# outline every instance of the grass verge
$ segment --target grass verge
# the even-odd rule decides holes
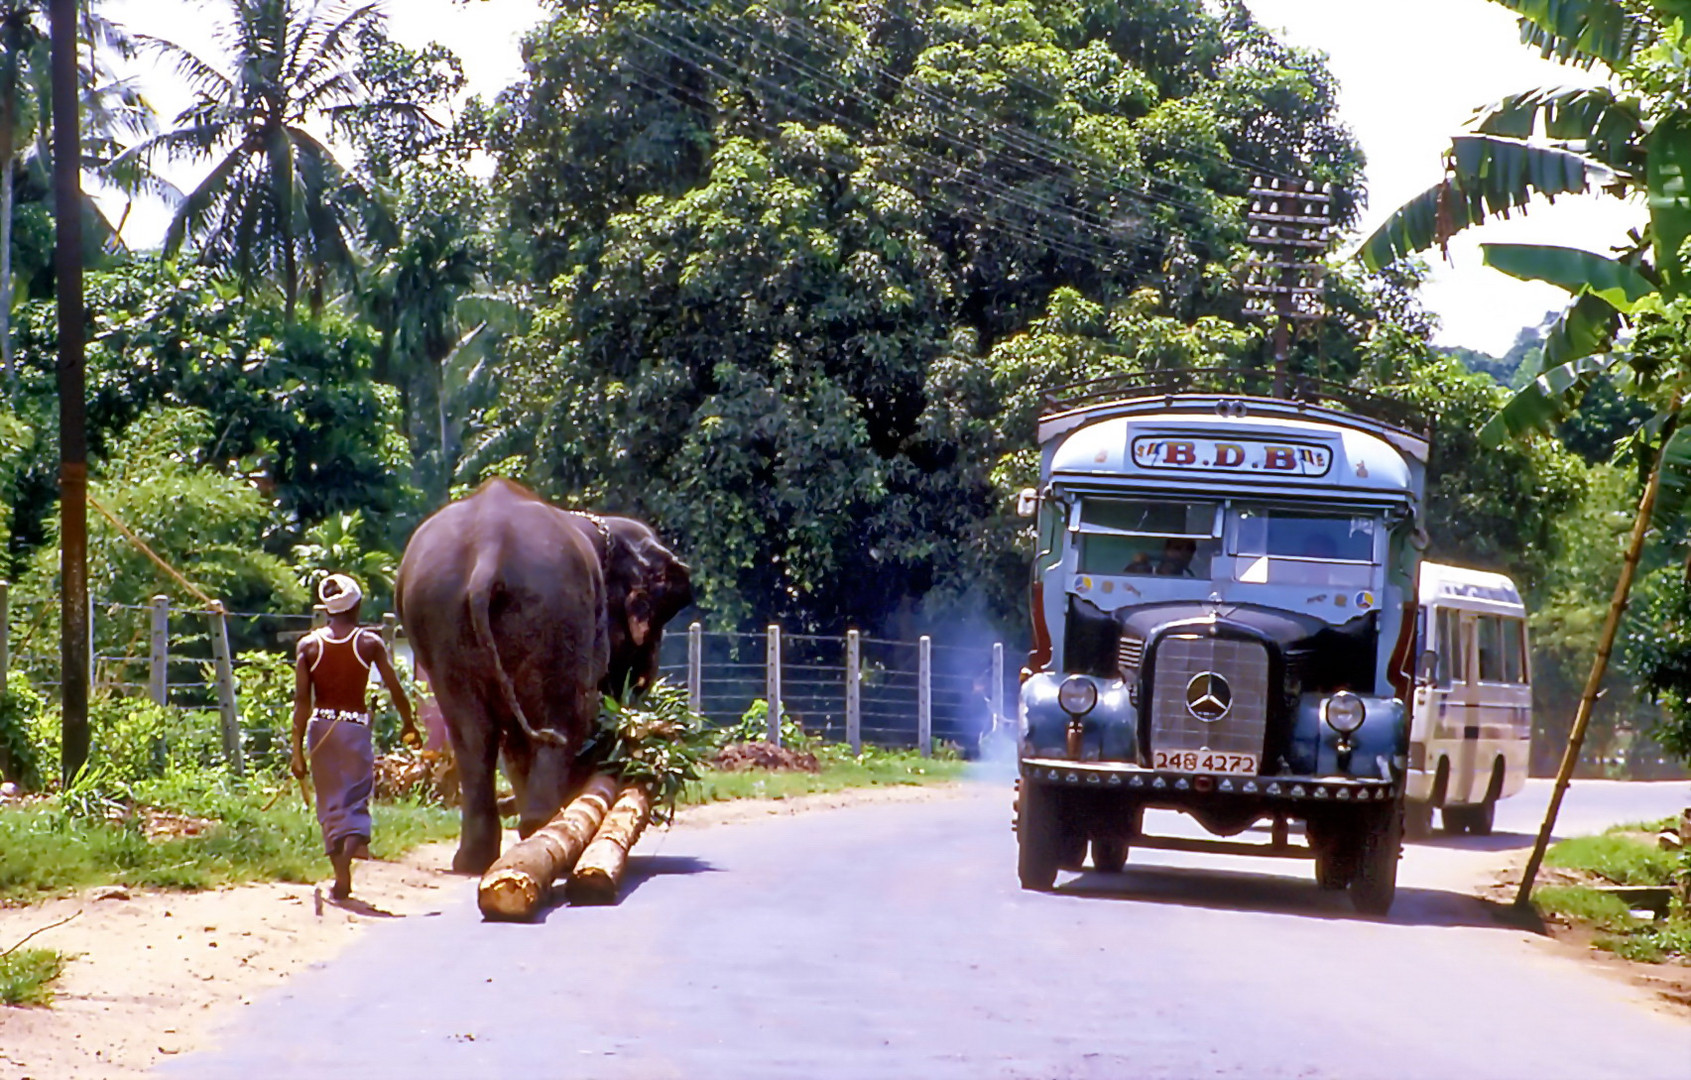
[[[1691,874],[1691,853],[1662,851],[1635,825],[1621,825],[1597,836],[1578,837],[1553,845],[1545,856],[1546,865],[1560,870],[1569,883],[1543,886],[1534,890],[1533,901],[1542,915],[1593,931],[1595,945],[1629,960],[1651,963],[1676,962],[1691,965],[1691,911],[1686,908],[1684,883]],[[1665,918],[1646,918],[1633,914],[1626,900],[1602,888],[1606,885],[1643,886],[1666,886],[1676,888]]]
[[[751,798],[783,798],[863,787],[917,785],[948,782],[962,779],[968,764],[954,756],[938,755],[925,759],[914,751],[891,751],[867,746],[860,757],[851,755],[845,746],[833,744],[811,748],[823,768],[817,773],[749,769],[742,771],[705,770],[699,782],[688,786],[678,801],[684,806]]]
[[[0,956],[0,1006],[46,1006],[51,1004],[53,996],[53,984],[65,967],[66,957],[54,950],[41,948],[28,948],[15,950]]]
[[[0,902],[32,902],[78,889],[105,884],[195,890],[254,880],[310,881],[325,875],[327,867],[317,823],[296,794],[288,793],[266,810],[274,793],[236,785],[215,776],[134,786],[125,802],[56,799],[0,810]],[[375,803],[373,854],[390,858],[417,844],[457,835],[457,812],[425,803]],[[149,835],[149,823],[160,810],[176,817],[177,834]],[[197,835],[182,835],[183,822],[199,830]]]

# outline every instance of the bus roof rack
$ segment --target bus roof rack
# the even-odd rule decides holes
[[[1040,419],[1108,403],[1181,395],[1200,395],[1298,403],[1352,414],[1392,428],[1417,439],[1431,440],[1431,420],[1417,408],[1400,400],[1301,373],[1288,373],[1279,389],[1274,371],[1254,368],[1170,368],[1141,373],[1116,375],[1053,386],[1045,390]]]

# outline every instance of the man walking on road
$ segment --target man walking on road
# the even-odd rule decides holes
[[[411,745],[418,740],[411,705],[393,667],[384,640],[374,631],[358,626],[362,593],[358,583],[344,574],[331,574],[319,584],[319,598],[329,613],[329,623],[302,638],[297,648],[291,770],[296,777],[312,776],[318,818],[335,877],[330,896],[342,901],[351,895],[351,860],[369,857],[374,756],[368,700],[369,675],[373,664],[380,672],[402,718],[402,738]]]

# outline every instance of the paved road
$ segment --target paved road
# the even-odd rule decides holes
[[[1498,926],[1464,888],[1501,848],[1528,844],[1543,785],[1499,808],[1499,836],[1413,847],[1390,920],[1356,918],[1342,898],[1316,890],[1306,864],[1135,851],[1126,874],[1066,876],[1052,895],[1017,890],[1006,784],[982,785],[956,798],[924,803],[873,805],[658,835],[645,842],[620,907],[552,910],[541,925],[481,924],[468,881],[439,915],[378,926],[334,964],[306,972],[245,1011],[218,1051],[172,1061],[163,1078],[465,1077],[744,1080],[755,1078],[1346,1078],[1599,1078],[1691,1080],[1691,1024],[1663,1014],[1625,984],[1530,944],[1522,932]],[[1581,784],[1566,807],[1569,831],[1665,814],[1686,803],[1687,785]]]

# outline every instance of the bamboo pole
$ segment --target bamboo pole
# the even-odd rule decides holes
[[[595,835],[617,793],[616,780],[599,773],[589,780],[583,791],[543,827],[505,852],[484,874],[478,890],[478,904],[485,919],[529,920],[549,901],[553,880],[569,872]]]
[[[616,902],[630,849],[637,841],[650,816],[651,802],[649,794],[642,785],[630,785],[621,791],[594,838],[581,855],[564,887],[565,896],[573,904],[609,904]]]
[[[1660,450],[1641,498],[1621,570],[1599,641],[1598,649],[1578,706],[1548,807],[1514,902],[1517,907],[1529,907],[1534,883],[1547,849],[1561,803],[1578,760],[1588,724],[1604,678],[1621,619],[1626,608],[1647,532],[1650,526],[1660,482],[1662,461]],[[1662,444],[1664,449],[1675,427],[1671,422],[1663,429]]]

